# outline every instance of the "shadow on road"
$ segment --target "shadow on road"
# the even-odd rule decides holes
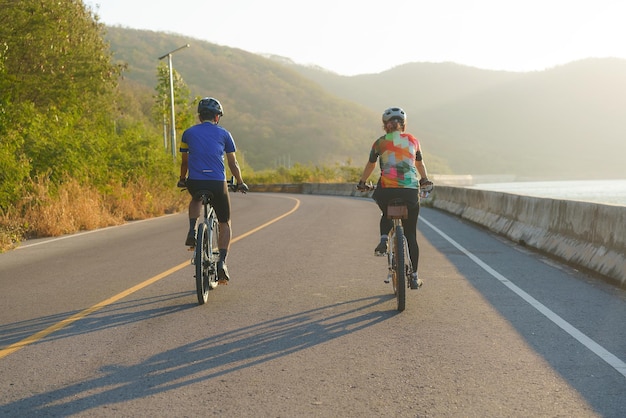
[[[70,337],[88,332],[92,332],[124,325],[132,322],[136,322],[170,314],[197,306],[193,304],[180,305],[147,309],[141,309],[157,303],[177,299],[181,296],[186,296],[191,292],[180,292],[172,294],[119,302],[102,309],[99,313],[108,312],[109,314],[103,317],[94,315],[90,315],[54,333],[42,340],[33,344],[52,341]],[[9,346],[31,336],[82,311],[80,310],[67,312],[29,320],[0,325],[0,348]],[[133,308],[132,312],[128,310],[129,306]]]
[[[136,365],[128,366],[109,365],[102,370],[100,376],[52,391],[45,392],[1,406],[0,415],[36,416],[43,414],[50,416],[64,416],[90,410],[108,404],[142,398],[194,384],[267,362],[350,334],[394,317],[399,312],[386,310],[374,310],[378,305],[386,304],[392,296],[384,295],[337,303],[270,320],[205,338],[157,354]],[[171,313],[172,308],[131,313],[117,317],[115,311],[99,317],[100,324],[92,324],[100,329]],[[189,306],[179,306],[177,310],[189,308]]]
[[[483,270],[468,257],[428,227],[421,227],[421,231],[426,239],[454,266],[462,277],[513,327],[529,346],[538,354],[602,416],[624,416],[624,378],[613,369],[601,362],[597,356],[580,344],[570,335],[548,320],[533,306],[501,285],[499,281]],[[589,310],[584,307],[592,303],[587,284],[545,263],[538,261],[539,255],[531,251],[521,252],[494,239],[489,243],[466,248],[474,254],[497,254],[510,262],[515,257],[517,265],[523,266],[521,272],[506,273],[512,282],[516,282],[537,298],[546,300],[549,305],[558,307],[560,313],[567,313],[569,318],[580,319],[582,311],[588,310],[583,319],[591,320]],[[622,318],[623,302],[616,299],[615,307],[604,305],[601,311],[603,316],[591,321],[594,324],[592,331],[607,334],[612,331],[607,318]],[[439,227],[452,216],[438,212],[429,213],[428,220]],[[550,287],[549,282],[553,286],[560,280],[567,286],[562,287]],[[494,265],[495,270],[506,268]],[[614,308],[616,314],[609,313]],[[580,291],[572,292],[573,287]],[[558,274],[560,279],[552,277]]]

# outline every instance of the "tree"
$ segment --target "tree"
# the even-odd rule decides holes
[[[106,149],[106,140],[111,129],[115,106],[116,85],[123,66],[111,64],[111,52],[102,37],[104,28],[80,0],[25,0],[18,2],[3,2],[0,11],[3,67],[0,77],[3,94],[3,109],[5,116],[0,122],[7,138],[14,138],[10,153],[5,143],[4,157],[15,155],[14,165],[23,159],[30,161],[31,177],[49,173],[58,179],[67,174],[88,178],[100,161],[99,150]]]
[[[0,142],[0,215],[4,214],[10,202],[14,201],[20,196],[21,190],[21,186],[29,174],[29,162],[22,152],[23,140],[13,129],[9,129],[9,125],[14,118],[10,113],[13,109],[6,96],[0,96],[0,136],[2,139]],[[4,51],[0,49],[0,91],[4,91],[7,87],[7,81],[6,72],[4,64],[5,58]]]
[[[109,46],[104,40],[104,25],[100,24],[97,16],[79,0],[25,0],[18,2],[0,0],[0,86],[2,93],[0,100],[0,181],[0,209],[5,208],[17,199],[30,178],[45,177],[58,185],[69,177],[78,180],[81,184],[99,186],[111,181],[139,177],[153,171],[146,167],[152,164],[161,168],[166,158],[156,151],[155,131],[141,122],[122,114],[127,107],[127,96],[122,95],[118,89],[118,80],[126,65],[114,64]],[[160,170],[159,180],[174,174],[172,170]]]
[[[0,29],[0,37],[6,44],[6,68],[11,87],[7,92],[10,99],[16,103],[27,101],[35,102],[38,107],[54,104],[58,107],[77,104],[77,99],[89,94],[97,96],[109,94],[117,82],[121,67],[111,64],[111,54],[108,47],[102,36],[104,27],[84,5],[82,1],[74,0],[23,0],[19,2],[5,2],[0,9],[0,19],[3,23]]]

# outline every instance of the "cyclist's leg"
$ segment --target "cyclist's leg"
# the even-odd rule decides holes
[[[383,190],[381,187],[377,188],[372,196],[379,207],[381,211],[381,216],[379,222],[380,241],[375,250],[375,254],[384,254],[387,250],[387,246],[388,234],[393,226],[393,221],[387,218],[387,206],[389,199],[389,190]]]
[[[212,190],[214,194],[212,202],[219,224],[219,239],[218,243],[221,255],[221,261],[225,261],[226,256],[229,249],[231,237],[230,205],[230,196],[229,196],[226,182],[215,182]],[[225,254],[222,256],[222,251]]]
[[[190,246],[195,245],[195,230],[196,224],[201,212],[202,208],[202,204],[201,200],[192,198],[196,190],[199,190],[199,181],[189,180],[187,182],[187,189],[191,197],[190,202],[188,208],[189,228],[186,240],[185,245]]]
[[[403,220],[403,224],[405,235],[405,237],[409,251],[409,256],[411,261],[412,275],[410,284],[412,289],[418,289],[424,283],[418,278],[419,248],[416,237],[417,233],[417,222],[420,209],[418,196],[416,192],[414,196],[408,196],[405,198],[409,203],[408,219]]]
[[[385,212],[382,212],[379,224],[379,230],[381,237],[383,236],[387,236],[390,230],[393,226],[393,222],[391,219],[387,218],[386,211],[385,209]]]
[[[209,190],[209,188],[205,186],[206,181],[200,180],[193,180],[189,179],[187,182],[187,190],[191,197],[189,205],[189,219],[196,219],[200,216],[202,208],[202,203],[200,199],[194,199],[194,195],[197,191],[202,190]]]
[[[202,204],[201,200],[197,200],[192,197],[190,200],[188,211],[190,223],[190,231],[194,230],[198,218],[199,218],[202,208]]]
[[[220,250],[220,261],[225,261],[229,248],[232,234],[231,229],[231,222],[229,221],[227,222],[219,222],[219,230],[218,247]]]
[[[417,222],[419,214],[419,205],[415,207],[409,207],[408,219],[403,220],[403,224],[405,235],[409,249],[409,252],[411,260],[411,264],[414,272],[417,272],[417,270],[419,259],[419,246],[417,242],[416,236],[417,230]]]
[[[419,191],[415,189],[402,189],[397,192],[398,198],[400,198],[406,202],[408,206],[408,218],[402,221],[405,235],[409,249],[409,253],[411,260],[411,265],[415,273],[417,270],[419,255],[419,249],[416,238],[417,230],[417,225],[420,207],[419,204]]]
[[[215,184],[213,192],[214,196],[212,201],[215,212],[218,219],[219,227],[218,245],[219,249],[220,257],[218,264],[218,276],[220,280],[230,280],[226,263],[232,232],[231,233],[230,210],[230,196],[229,196],[226,182],[219,182],[222,184]]]

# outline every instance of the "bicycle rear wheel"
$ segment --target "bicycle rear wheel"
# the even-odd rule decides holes
[[[219,261],[219,249],[218,245],[219,239],[219,227],[218,222],[215,216],[211,216],[210,221],[210,234],[208,252],[208,258],[207,275],[209,290],[213,289],[218,286],[217,265]]]
[[[200,223],[197,232],[195,256],[195,264],[196,272],[195,276],[196,280],[196,287],[198,303],[201,305],[207,302],[208,299],[209,285],[207,268],[209,263],[209,233],[207,230],[205,223]]]
[[[397,225],[395,228],[395,234],[392,245],[393,245],[394,261],[393,267],[394,273],[394,291],[396,295],[397,303],[397,310],[401,312],[405,309],[406,299],[407,280],[405,266],[405,261],[407,254],[405,254],[404,234],[402,225]]]

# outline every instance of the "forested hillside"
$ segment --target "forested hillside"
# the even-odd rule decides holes
[[[107,34],[115,59],[128,64],[124,77],[146,86],[156,86],[157,57],[188,43],[190,47],[173,55],[173,66],[190,88],[192,96],[214,96],[222,102],[226,113],[220,123],[231,131],[247,164],[256,170],[272,167],[279,161],[321,164],[345,163],[350,160],[357,160],[360,167],[364,163],[371,143],[382,131],[378,114],[362,105],[339,98],[296,72],[258,55],[193,39],[170,34],[113,27],[108,27]]]

